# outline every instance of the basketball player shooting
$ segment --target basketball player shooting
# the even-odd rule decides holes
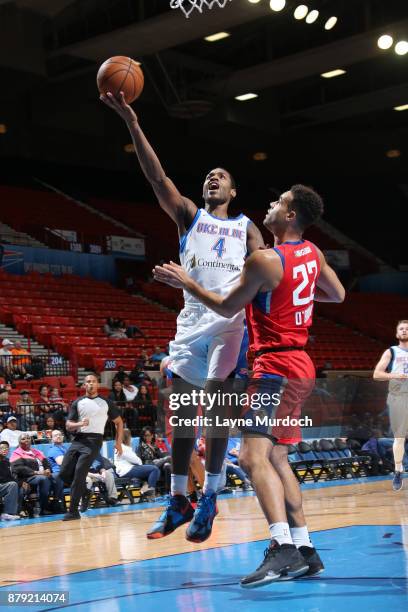
[[[304,349],[312,319],[314,301],[339,302],[344,301],[345,291],[334,271],[328,266],[322,253],[314,244],[302,238],[303,231],[318,219],[323,211],[323,203],[319,195],[309,188],[296,184],[270,206],[263,224],[274,236],[275,248],[256,251],[247,259],[238,284],[225,296],[206,290],[180,266],[174,263],[155,267],[154,275],[157,280],[183,289],[221,316],[233,317],[246,306],[246,310],[250,347],[255,353],[253,376],[248,389],[249,396],[261,392],[272,399],[278,392],[280,400],[276,413],[279,418],[299,419],[303,403],[313,388],[315,377],[314,365]],[[270,530],[271,540],[263,561],[256,571],[241,580],[241,587],[254,588],[278,580],[305,575],[314,575],[323,571],[323,564],[310,539],[303,512],[300,488],[287,460],[287,445],[301,441],[300,427],[273,426],[259,422],[256,410],[247,407],[243,416],[248,423],[241,428],[243,438],[240,450],[239,464],[247,473],[256,492]],[[268,407],[262,406],[269,415],[275,416],[272,404]]]
[[[126,102],[122,91],[117,98],[110,92],[101,95],[101,100],[125,121],[130,132],[141,168],[152,187],[161,207],[177,225],[180,242],[180,260],[183,267],[198,282],[222,298],[238,282],[247,254],[265,246],[259,229],[243,214],[233,218],[228,216],[228,209],[237,192],[234,179],[228,171],[218,166],[208,173],[203,184],[204,208],[199,209],[193,201],[182,195],[166,173],[142,130],[135,112]],[[243,306],[228,318],[204,307],[190,292],[184,292],[185,305],[177,320],[177,333],[174,341],[170,343],[169,367],[173,374],[173,393],[187,391],[186,386],[204,388],[206,393],[215,394],[220,390],[220,386],[236,367],[244,332],[244,315]],[[188,468],[196,437],[194,427],[174,427],[172,455],[171,495],[168,507],[147,534],[150,539],[160,538],[169,534],[182,524],[190,522],[185,535],[189,541],[202,542],[210,536],[216,509],[216,492],[228,441],[228,427],[206,428],[207,446],[205,479],[202,496],[195,512],[186,497]],[[198,407],[192,405],[178,408],[179,422],[195,416]],[[226,407],[217,405],[212,408],[213,413],[223,417]]]
[[[391,347],[384,352],[373,373],[374,380],[389,381],[387,404],[389,411],[391,429],[394,435],[393,451],[395,466],[393,482],[393,491],[401,490],[403,483],[402,475],[403,471],[403,460],[405,449],[405,440],[408,433],[408,320],[402,320],[397,323],[396,336],[399,344]]]

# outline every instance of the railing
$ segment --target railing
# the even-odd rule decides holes
[[[40,355],[31,355],[27,353],[19,355],[0,355],[0,376],[3,376],[11,382],[15,376],[27,376],[27,378],[33,377],[35,379],[39,379],[45,376],[67,376],[72,374],[72,367],[70,361],[61,356],[48,354]]]

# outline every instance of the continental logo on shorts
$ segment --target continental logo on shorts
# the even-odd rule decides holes
[[[295,257],[302,257],[312,252],[312,249],[309,247],[311,246],[308,246],[304,248],[296,251],[294,253]]]

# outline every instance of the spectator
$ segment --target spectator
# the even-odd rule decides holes
[[[122,384],[127,376],[128,376],[125,370],[125,367],[119,364],[118,369],[112,381],[112,383],[118,381]]]
[[[51,488],[54,488],[55,495],[59,499],[62,493],[57,489],[62,485],[51,479],[51,471],[49,462],[41,451],[35,449],[31,449],[31,439],[29,433],[22,433],[19,437],[19,446],[13,453],[10,460],[13,474],[20,480],[25,481],[32,487],[37,486],[39,491],[40,515],[49,515],[53,513],[48,510],[48,499]]]
[[[114,325],[114,321],[112,317],[108,317],[103,327],[103,330],[105,334],[109,337],[113,334],[115,330]]]
[[[148,376],[144,370],[143,366],[141,365],[140,361],[137,361],[134,368],[132,370],[129,375],[130,381],[137,385],[143,384],[146,382],[151,382],[151,378]]]
[[[109,506],[114,506],[118,503],[117,499],[118,495],[115,483],[114,472],[114,465],[106,458],[99,454],[94,461],[91,466],[86,479],[86,483],[87,491],[82,498],[80,509],[81,512],[85,512],[88,508],[90,498],[92,494],[92,485],[95,483],[99,483],[106,489],[107,497],[105,500]]]
[[[51,437],[52,442],[51,446],[48,451],[47,456],[50,466],[51,471],[53,475],[58,475],[60,471],[60,467],[62,463],[64,455],[66,454],[67,450],[63,443],[64,439],[63,433],[58,430],[53,430]]]
[[[161,363],[162,359],[166,357],[167,353],[163,352],[163,351],[160,346],[156,346],[155,348],[155,352],[151,355],[149,359],[152,364],[156,366],[157,366]]]
[[[3,429],[0,435],[0,441],[7,441],[11,448],[18,446],[19,437],[23,432],[17,428],[18,423],[17,422],[17,418],[14,416],[9,416],[7,420],[7,428]],[[29,435],[35,435],[34,432],[25,432]]]
[[[123,324],[126,328],[126,333],[127,337],[132,339],[140,337],[145,339],[145,335],[144,333],[140,328],[133,324],[131,325],[126,326],[126,322],[122,322]]]
[[[44,377],[45,373],[44,365],[41,356],[33,356],[31,360],[31,372],[34,378],[36,379],[40,379]]]
[[[56,421],[57,427],[64,428],[65,418],[67,417],[68,409],[67,405],[61,396],[59,389],[56,387],[52,387],[49,392],[49,399],[52,412],[53,410],[53,415]]]
[[[122,324],[125,325],[122,321],[109,318],[110,322],[108,325],[108,318],[107,323],[104,327],[104,329],[109,327],[110,331],[108,336],[113,339],[127,339],[126,330],[126,326],[122,327]]]
[[[118,380],[114,380],[112,386],[112,390],[107,398],[114,402],[122,404],[124,406],[127,400],[124,392],[122,383]]]
[[[167,452],[163,452],[156,444],[154,434],[151,428],[146,426],[142,429],[140,442],[137,453],[142,460],[143,464],[151,464],[155,465],[160,469],[164,479],[166,492],[170,491],[171,463],[171,455]]]
[[[41,384],[39,388],[39,399],[36,405],[39,409],[42,415],[51,412],[52,408],[49,396],[49,386],[45,384]]]
[[[48,451],[47,456],[51,471],[51,477],[54,482],[54,490],[56,490],[59,495],[56,511],[63,513],[65,512],[64,501],[64,495],[63,493],[64,485],[63,481],[59,478],[60,467],[67,449],[64,445],[64,436],[61,431],[54,429],[51,434],[51,446]]]
[[[20,340],[16,340],[14,346],[11,350],[13,357],[13,369],[15,377],[23,378],[29,380],[33,378],[33,376],[30,372],[30,368],[31,358],[29,351],[23,347]]]
[[[24,389],[20,391],[20,397],[16,403],[16,407],[15,411],[19,416],[21,425],[23,428],[28,430],[35,421],[35,407],[33,399],[30,395],[28,390]]]
[[[52,387],[49,391],[49,400],[51,404],[56,405],[56,409],[66,409],[66,404],[63,399],[59,390],[57,387]]]
[[[45,434],[46,441],[49,442],[52,440],[52,431],[57,429],[56,428],[56,421],[54,417],[55,416],[48,415],[43,421],[41,425],[41,427],[43,434]]]
[[[18,515],[19,495],[19,489],[18,484],[12,474],[10,466],[10,462],[7,457],[9,450],[9,446],[5,441],[0,444],[0,496],[3,500],[4,507],[3,512],[0,516],[0,520],[19,520],[20,516]]]
[[[0,388],[0,418],[5,422],[10,414],[11,416],[12,409],[9,402],[9,386],[2,385]]]
[[[132,385],[129,376],[124,377],[123,387],[123,391],[125,395],[128,402],[132,401],[135,399],[139,392],[138,388],[136,386]]]
[[[5,378],[7,383],[11,383],[13,380],[12,354],[11,348],[15,345],[8,339],[3,339],[2,343],[2,347],[0,350],[0,372]]]
[[[119,477],[132,479],[147,480],[147,488],[142,487],[142,492],[146,494],[155,494],[155,489],[157,481],[160,475],[160,471],[158,467],[154,465],[143,465],[141,459],[133,450],[131,446],[131,433],[129,429],[125,429],[123,433],[122,454],[118,455],[116,449],[114,461],[116,470]]]
[[[135,403],[135,399],[139,391],[137,387],[131,384],[128,376],[126,376],[122,388],[126,403],[124,407],[123,416],[126,422],[127,426],[131,431],[133,435],[137,432],[138,419],[138,410]]]
[[[156,413],[156,409],[152,402],[151,397],[148,391],[147,386],[142,384],[139,388],[139,392],[135,400],[135,404],[137,409],[140,416],[145,418],[145,420],[149,419],[151,427],[155,427],[157,415]]]

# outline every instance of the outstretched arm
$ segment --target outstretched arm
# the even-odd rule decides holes
[[[243,309],[246,304],[250,303],[265,282],[265,271],[262,251],[258,251],[249,257],[244,266],[238,285],[232,289],[230,293],[224,297],[218,294],[205,289],[191,278],[187,272],[179,265],[172,262],[163,266],[156,266],[153,271],[155,279],[159,281],[177,288],[183,288],[198,299],[198,300],[218,314],[227,318],[230,318]]]
[[[131,135],[135,149],[142,171],[151,185],[159,201],[160,205],[179,227],[180,233],[184,233],[191,223],[197,211],[196,205],[189,199],[181,195],[177,188],[172,181],[166,174],[155,152],[141,129],[136,113],[125,101],[123,92],[120,93],[119,99],[109,92],[105,95],[101,94],[100,98],[107,106],[113,110],[125,121]]]
[[[345,290],[333,269],[329,266],[320,250],[319,252],[321,266],[320,273],[316,283],[316,289],[314,297],[314,301],[340,303],[344,301],[345,297]]]

